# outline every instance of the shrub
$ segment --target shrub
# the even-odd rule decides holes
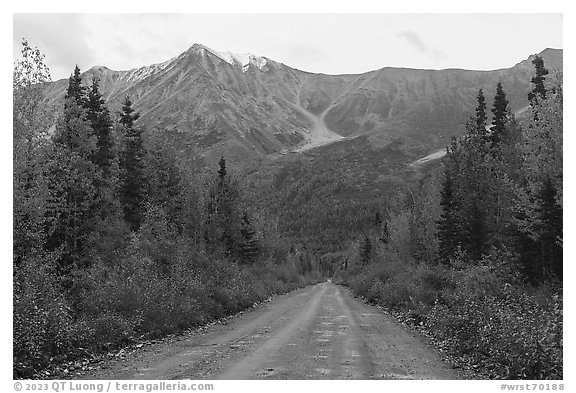
[[[479,263],[471,265],[463,254],[452,261],[453,267],[403,264],[391,253],[387,251],[379,257],[380,262],[375,262],[342,275],[343,279],[356,293],[389,309],[402,312],[404,321],[424,327],[442,348],[468,364],[472,363],[491,378],[522,379],[562,379],[562,302],[561,289],[551,285],[543,285],[536,290],[522,283],[512,255],[506,252],[495,252],[483,258]]]
[[[478,266],[463,270],[455,274],[456,287],[446,298],[445,304],[437,303],[431,311],[428,319],[430,328],[448,347],[454,355],[468,357],[494,378],[517,379],[531,379],[562,378],[562,317],[560,296],[556,295],[551,298],[539,296],[522,286],[513,286],[498,272],[487,266]]]
[[[14,359],[14,377],[18,378],[27,375],[37,367],[45,367],[52,357],[58,356],[66,352],[70,347],[68,340],[70,327],[72,320],[70,309],[65,299],[58,290],[57,278],[52,272],[51,263],[42,263],[40,259],[25,260],[15,271],[13,295],[13,337]]]
[[[142,337],[158,337],[192,327],[235,313],[269,297],[320,280],[318,273],[299,274],[296,266],[276,257],[250,265],[240,265],[234,261],[209,255],[178,236],[158,214],[158,222],[145,223],[141,231],[133,236],[123,255],[112,261],[97,260],[90,268],[72,271],[66,278],[71,285],[64,292],[45,257],[23,263],[15,269],[14,288],[14,378],[29,377],[52,362],[100,351],[112,350]],[[170,249],[169,259],[165,251]]]

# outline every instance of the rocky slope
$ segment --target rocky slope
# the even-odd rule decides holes
[[[408,154],[417,158],[444,146],[452,135],[459,135],[467,115],[473,112],[477,90],[482,86],[490,105],[497,82],[502,82],[514,111],[525,107],[533,68],[530,57],[511,68],[491,71],[473,71],[457,69],[429,70],[386,68],[357,75],[334,75],[314,74],[298,70],[264,57],[218,52],[196,43],[189,50],[166,62],[127,71],[115,71],[102,66],[93,67],[82,74],[85,83],[90,84],[93,77],[100,78],[101,88],[113,111],[118,109],[124,97],[129,94],[142,116],[138,123],[151,133],[163,133],[182,150],[192,149],[213,156],[224,152],[234,160],[251,161],[270,154],[304,150],[341,139],[344,143],[352,137],[365,135],[376,148],[401,140]],[[62,103],[67,82],[64,78],[48,85],[48,100],[56,106]],[[547,49],[541,53],[549,70],[562,70],[562,50]]]

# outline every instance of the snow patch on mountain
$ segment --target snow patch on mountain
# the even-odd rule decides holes
[[[199,44],[195,44],[193,47],[201,50],[205,50],[218,57],[233,66],[241,67],[243,72],[248,72],[250,65],[253,65],[262,71],[267,71],[268,69],[267,65],[269,60],[264,57],[258,56],[249,53],[241,54],[234,53],[226,51],[227,52],[220,52],[212,49],[204,45]]]

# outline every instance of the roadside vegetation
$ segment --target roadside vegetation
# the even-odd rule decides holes
[[[520,379],[563,379],[562,214],[562,75],[548,76],[541,57],[534,57],[536,74],[532,80],[534,88],[529,95],[531,107],[522,119],[516,120],[509,110],[503,87],[498,83],[493,109],[491,126],[487,124],[486,105],[482,90],[478,92],[478,108],[466,126],[466,134],[451,143],[440,167],[430,170],[420,183],[407,192],[399,208],[389,210],[384,219],[366,227],[366,233],[348,253],[348,261],[336,269],[336,277],[370,302],[383,306],[405,322],[424,331],[438,347],[450,356],[457,366],[472,370],[487,378]]]
[[[191,160],[182,159],[162,141],[148,136],[137,124],[139,115],[127,96],[119,113],[111,113],[101,94],[97,78],[88,86],[83,86],[78,67],[70,78],[64,105],[56,114],[44,103],[43,84],[51,79],[40,51],[23,42],[22,58],[14,66],[14,130],[13,323],[13,373],[15,378],[30,378],[49,365],[108,351],[142,339],[162,337],[233,314],[269,297],[318,281],[321,275],[312,269],[309,255],[286,242],[275,228],[273,217],[248,206],[243,188],[234,173],[228,173],[225,158],[221,159],[217,168],[197,168]]]

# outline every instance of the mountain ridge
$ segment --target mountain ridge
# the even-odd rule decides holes
[[[467,114],[473,111],[477,89],[483,87],[489,103],[492,98],[496,83],[502,82],[509,98],[512,111],[526,106],[532,71],[531,56],[510,68],[486,71],[456,69],[432,70],[386,67],[361,74],[330,75],[301,71],[263,56],[215,51],[201,44],[196,44],[180,54],[164,62],[124,71],[114,71],[105,66],[93,66],[81,75],[87,86],[95,76],[100,79],[101,89],[112,110],[118,109],[123,98],[128,94],[141,114],[138,124],[145,127],[148,133],[165,133],[181,151],[194,150],[210,157],[225,153],[241,161],[251,161],[267,155],[302,150],[318,141],[319,133],[340,135],[343,144],[347,137],[366,135],[374,146],[383,146],[401,138],[414,158],[441,147],[453,136],[459,134]],[[47,100],[56,106],[62,103],[67,83],[66,78],[47,85]],[[562,69],[562,51],[548,48],[541,52],[549,69]]]

